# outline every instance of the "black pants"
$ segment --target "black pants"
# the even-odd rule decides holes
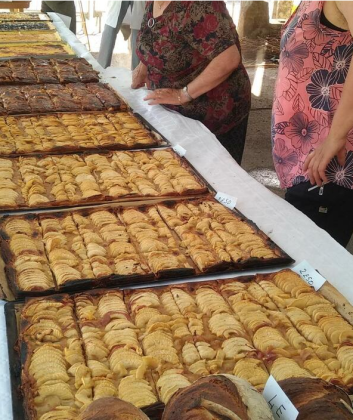
[[[234,159],[240,166],[244,150],[246,137],[248,122],[248,116],[242,120],[239,124],[226,133],[216,136],[220,143],[224,146]]]
[[[70,29],[75,35],[76,33],[76,13],[75,2],[73,1],[42,1],[41,11],[45,13],[50,12],[58,13],[67,16],[71,17]]]
[[[320,195],[320,188],[311,191],[307,191],[311,186],[310,182],[304,182],[288,189],[285,196],[286,201],[290,203],[305,214],[321,228],[328,232],[333,238],[343,246],[346,247],[353,233],[353,190],[349,189],[330,183],[324,186],[322,195]]]

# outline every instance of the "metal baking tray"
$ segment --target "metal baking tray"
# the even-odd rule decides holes
[[[152,200],[182,199],[186,197],[193,197],[206,194],[210,191],[213,191],[211,186],[208,183],[185,158],[180,156],[170,148],[160,149],[151,148],[143,150],[144,153],[150,154],[154,151],[165,150],[173,154],[174,158],[178,161],[180,166],[188,171],[202,187],[197,191],[191,190],[181,194],[176,193],[172,195],[167,195],[153,196],[132,194],[114,198],[114,197],[106,195],[107,196],[102,195],[99,199],[90,198],[77,202],[64,201],[60,202],[50,202],[31,207],[23,203],[14,208],[0,208],[0,214],[8,214],[11,212],[35,211],[49,209],[63,209],[89,206],[99,204],[120,203],[127,202],[131,203],[143,200],[147,201]],[[97,154],[108,157],[114,152],[99,150],[94,153],[76,153],[75,155],[82,157],[93,154]],[[37,155],[36,158],[44,158],[48,155]],[[138,150],[132,150],[131,153],[138,152]],[[16,159],[18,158],[10,157],[7,159]],[[66,156],[61,154],[57,156]]]
[[[53,23],[49,21],[41,20],[33,21],[35,20],[23,21],[2,21],[0,17],[0,34],[3,32],[33,31],[43,32],[48,31],[57,31],[56,27]]]
[[[106,91],[110,91],[115,97],[114,100],[116,104],[107,104],[98,97],[96,97],[102,105],[102,109],[91,109],[86,112],[102,112],[123,111],[130,110],[130,108],[123,97],[115,90],[109,84],[100,82],[86,83],[80,82],[76,82],[71,85],[83,85],[87,87],[89,85],[101,85]],[[74,109],[67,110],[56,107],[54,102],[52,102],[53,108],[46,110],[40,107],[37,111],[32,109],[28,103],[28,111],[9,110],[2,106],[0,112],[0,116],[29,116],[27,117],[42,115],[51,115],[57,113],[72,113],[77,111],[81,113],[85,112],[83,109],[78,109],[78,102],[69,103]],[[52,89],[59,86],[69,90],[66,92],[71,94],[70,89],[71,89],[70,84],[58,84],[60,83],[52,84],[48,83],[46,84],[32,84],[28,85],[24,84],[19,84],[5,85],[1,87],[2,91],[27,88],[43,90],[47,96],[47,99],[51,101],[49,94],[47,93],[47,89]],[[24,100],[29,101],[25,93],[21,92],[19,93]],[[51,58],[58,58],[56,55]],[[94,97],[94,92],[90,94]],[[90,93],[87,89],[86,94]],[[67,56],[63,58],[71,58]],[[0,46],[0,53],[1,51],[1,44]]]
[[[192,268],[187,268],[166,270],[142,276],[124,276],[112,275],[98,280],[86,279],[74,280],[66,284],[62,287],[56,287],[56,290],[51,289],[39,292],[38,291],[26,292],[18,289],[10,264],[10,257],[8,251],[8,245],[3,242],[7,241],[4,235],[1,245],[0,252],[0,286],[2,290],[3,299],[11,301],[21,299],[30,296],[40,296],[63,292],[77,292],[101,287],[125,289],[134,286],[139,287],[150,284],[157,285],[163,281],[172,282],[184,278],[188,281],[213,274],[233,274],[256,268],[281,267],[293,263],[293,259],[278,246],[253,223],[237,210],[232,210],[233,213],[254,228],[256,233],[265,241],[268,247],[276,251],[278,258],[258,259],[260,258],[250,258],[242,262],[234,263],[235,262],[215,264],[201,272],[193,262],[188,259]],[[177,201],[164,201],[160,200],[154,203],[136,203],[132,205],[129,203],[106,206],[94,206],[84,209],[80,208],[56,212],[45,212],[28,214],[24,217],[36,218],[44,215],[61,216],[68,212],[77,211],[81,213],[86,214],[93,210],[111,209],[116,210],[127,207],[133,207],[143,210],[152,205],[157,204],[171,205]],[[191,202],[199,202],[205,199],[212,199],[211,196],[200,198],[194,198],[184,199],[184,201]],[[179,239],[173,230],[169,229],[177,244],[181,244],[181,239]],[[138,251],[134,238],[130,238],[131,243],[135,245],[135,249]],[[144,260],[143,256],[140,257]]]
[[[2,61],[6,61],[14,59],[32,58],[47,59],[60,59],[79,58],[75,55],[74,51],[73,53],[65,53],[48,54],[42,55],[34,54],[19,56],[14,56],[0,57],[0,62]],[[0,48],[1,50],[1,45]]]
[[[13,158],[23,156],[37,156],[42,154],[49,155],[75,154],[86,153],[103,153],[107,151],[127,151],[151,149],[171,147],[170,141],[165,137],[150,124],[138,113],[129,111],[117,111],[113,112],[107,111],[83,111],[78,114],[82,114],[105,115],[110,113],[112,114],[122,112],[130,112],[144,127],[147,131],[146,134],[151,136],[156,140],[154,145],[138,143],[131,147],[125,146],[121,144],[109,144],[95,148],[87,147],[88,148],[74,146],[70,147],[64,146],[53,149],[28,152],[18,152],[7,154],[0,154],[0,158]],[[22,117],[29,118],[34,115],[23,114],[23,115],[0,116],[0,118],[20,118]],[[38,117],[46,115],[58,115],[56,116],[71,114],[73,112],[56,112],[58,113],[36,115],[33,117]]]
[[[46,66],[53,69],[53,78],[49,76],[43,81],[43,74],[34,67],[39,63],[32,57],[24,57],[16,59],[9,59],[1,60],[0,64],[5,63],[4,67],[6,71],[10,71],[10,75],[5,74],[5,76],[0,78],[0,86],[29,85],[42,85],[76,83],[100,83],[99,73],[83,58],[74,57],[70,56],[70,58],[66,58],[65,60],[75,74],[78,80],[70,80],[64,75],[67,78],[60,81],[60,76],[63,77],[63,72],[59,71],[58,61],[62,61],[62,59],[58,60],[53,57],[49,59],[42,57],[40,59],[40,66]],[[90,80],[83,80],[79,78],[83,76],[82,72],[75,71],[75,62],[78,66],[80,62],[90,69]],[[23,70],[26,75],[21,74],[22,79],[18,79],[18,72]],[[83,74],[87,77],[87,72]],[[38,80],[33,80],[35,76]],[[27,78],[29,74],[30,80]]]
[[[20,316],[24,302],[9,302],[5,304],[5,311],[6,327],[10,375],[12,399],[13,420],[27,420],[24,409],[24,399],[21,390],[21,369],[22,363],[26,358],[26,350],[24,346],[20,347],[19,339],[20,323]],[[320,290],[320,293],[333,304],[340,314],[353,326],[353,307],[342,294],[341,294],[327,281]],[[160,402],[142,409],[151,420],[160,420],[162,416],[164,408],[164,404]],[[249,282],[255,279],[256,275],[245,276],[237,277],[236,280],[243,282]],[[226,283],[235,279],[224,279],[216,282]],[[60,299],[62,295],[54,295],[54,299]],[[101,290],[96,290],[91,293],[97,293]],[[126,290],[128,292],[134,288],[130,288]],[[161,289],[166,286],[156,288]]]
[[[47,14],[38,12],[1,12],[0,15],[0,22],[21,21],[51,21],[51,19]]]
[[[12,58],[31,57],[37,57],[42,58],[46,57],[51,58],[57,58],[60,56],[66,58],[72,56],[76,56],[73,50],[67,43],[61,42],[53,42],[49,43],[45,42],[33,42],[31,43],[19,42],[17,43],[4,43],[0,45],[0,60]],[[47,51],[40,53],[42,47],[54,47],[52,53]],[[37,50],[34,52],[30,52],[26,51],[25,47],[33,47]],[[16,52],[16,48],[22,47],[22,53]],[[4,47],[8,47],[8,52],[6,55],[3,51]]]
[[[12,44],[20,43],[41,42],[45,42],[50,44],[52,42],[61,42],[62,40],[60,34],[56,31],[24,31],[20,31],[6,32],[0,32],[0,45],[5,44],[14,43]]]

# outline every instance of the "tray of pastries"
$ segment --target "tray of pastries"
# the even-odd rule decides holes
[[[0,37],[2,32],[9,32],[14,31],[12,32],[25,31],[36,31],[40,32],[45,31],[56,31],[56,27],[52,22],[46,21],[1,21],[1,15],[0,18]]]
[[[1,12],[0,15],[0,22],[15,21],[49,21],[51,20],[49,16],[48,15],[44,13],[34,12]]]
[[[317,378],[336,385],[347,391],[351,391],[353,383],[353,326],[340,315],[333,303],[309,286],[295,273],[287,269],[276,273],[209,282],[172,285],[155,288],[119,290],[99,290],[71,295],[66,294],[30,299],[24,303],[8,303],[5,307],[8,329],[8,342],[13,390],[21,387],[23,396],[15,394],[13,401],[15,411],[25,409],[20,418],[16,413],[14,419],[73,419],[93,401],[105,397],[117,397],[143,409],[154,407],[156,413],[169,402],[175,393],[189,386],[200,378],[215,374],[231,374],[247,381],[258,390],[262,390],[269,376],[273,375],[278,382],[294,378]],[[19,339],[19,352],[13,344]]]
[[[63,40],[57,31],[45,31],[41,32],[37,31],[30,31],[20,30],[22,31],[18,31],[0,32],[0,47],[2,43],[11,43],[24,42],[28,43],[33,42],[57,42]]]
[[[165,146],[170,143],[158,133],[146,126],[140,119],[139,115],[124,111],[119,112],[75,113],[68,113],[32,116],[14,116],[0,117],[0,157],[19,156],[23,154],[30,155],[37,155],[43,153],[53,154],[75,152],[102,150],[118,150],[141,149]]]
[[[285,264],[293,261],[252,223],[236,212],[231,211],[210,198],[179,201],[166,201],[159,204],[92,208],[70,211],[9,216],[2,217],[0,222],[1,252],[3,271],[0,277],[5,297],[11,300],[11,293],[15,298],[45,294],[61,291],[83,290],[105,286],[118,287],[141,285],[155,281],[186,276],[191,277],[218,272],[239,271],[249,267],[260,267]]]
[[[95,83],[99,82],[98,72],[94,71],[91,65],[85,59],[76,57],[61,59],[52,58],[50,59],[29,57],[31,58],[21,58],[4,60],[0,61],[0,85],[15,84],[49,84],[53,83],[57,84],[76,83],[80,82],[85,83]],[[26,38],[29,33],[25,33]],[[1,33],[0,38],[1,41]]]
[[[194,171],[186,160],[180,157],[171,149],[149,149],[147,150],[108,152],[91,154],[87,153],[83,154],[24,157],[0,159],[0,212],[8,210],[32,209],[60,207],[70,207],[115,201],[131,201],[169,197],[180,197],[203,194],[208,192],[207,184]]]
[[[102,83],[68,83],[64,85],[58,84],[0,86],[0,115],[6,115],[37,114],[57,112],[103,111],[126,110],[126,105],[119,95],[106,84]]]
[[[0,44],[0,60],[11,58],[35,56],[62,56],[64,59],[68,56],[74,56],[75,54],[72,48],[66,43],[57,41],[48,43],[46,42],[32,42],[28,43],[24,42],[8,43],[4,43]]]

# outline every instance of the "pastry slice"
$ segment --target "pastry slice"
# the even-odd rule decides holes
[[[79,415],[78,420],[148,420],[148,418],[141,410],[137,408],[132,404],[114,397],[109,397],[105,398],[102,398],[91,403],[84,412]]]
[[[168,403],[163,414],[162,420],[269,420],[273,419],[271,412],[265,400],[257,390],[244,380],[231,375],[213,375],[198,380],[192,385],[181,390],[174,395]]]

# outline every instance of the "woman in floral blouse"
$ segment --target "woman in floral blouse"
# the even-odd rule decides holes
[[[280,63],[273,107],[272,134],[274,164],[282,187],[287,189],[286,200],[303,212],[340,243],[346,247],[353,232],[353,66],[351,62],[353,54],[353,1],[302,1],[297,11],[285,26],[281,41]],[[317,188],[310,188],[316,184]]]
[[[250,110],[251,90],[249,79],[241,60],[240,44],[234,24],[223,1],[152,1],[146,3],[146,10],[139,37],[137,51],[141,62],[133,74],[132,88],[143,87],[146,81],[152,91],[145,98],[151,105],[162,104],[188,117],[201,121],[213,132],[238,163],[241,162],[245,141],[248,116]]]

